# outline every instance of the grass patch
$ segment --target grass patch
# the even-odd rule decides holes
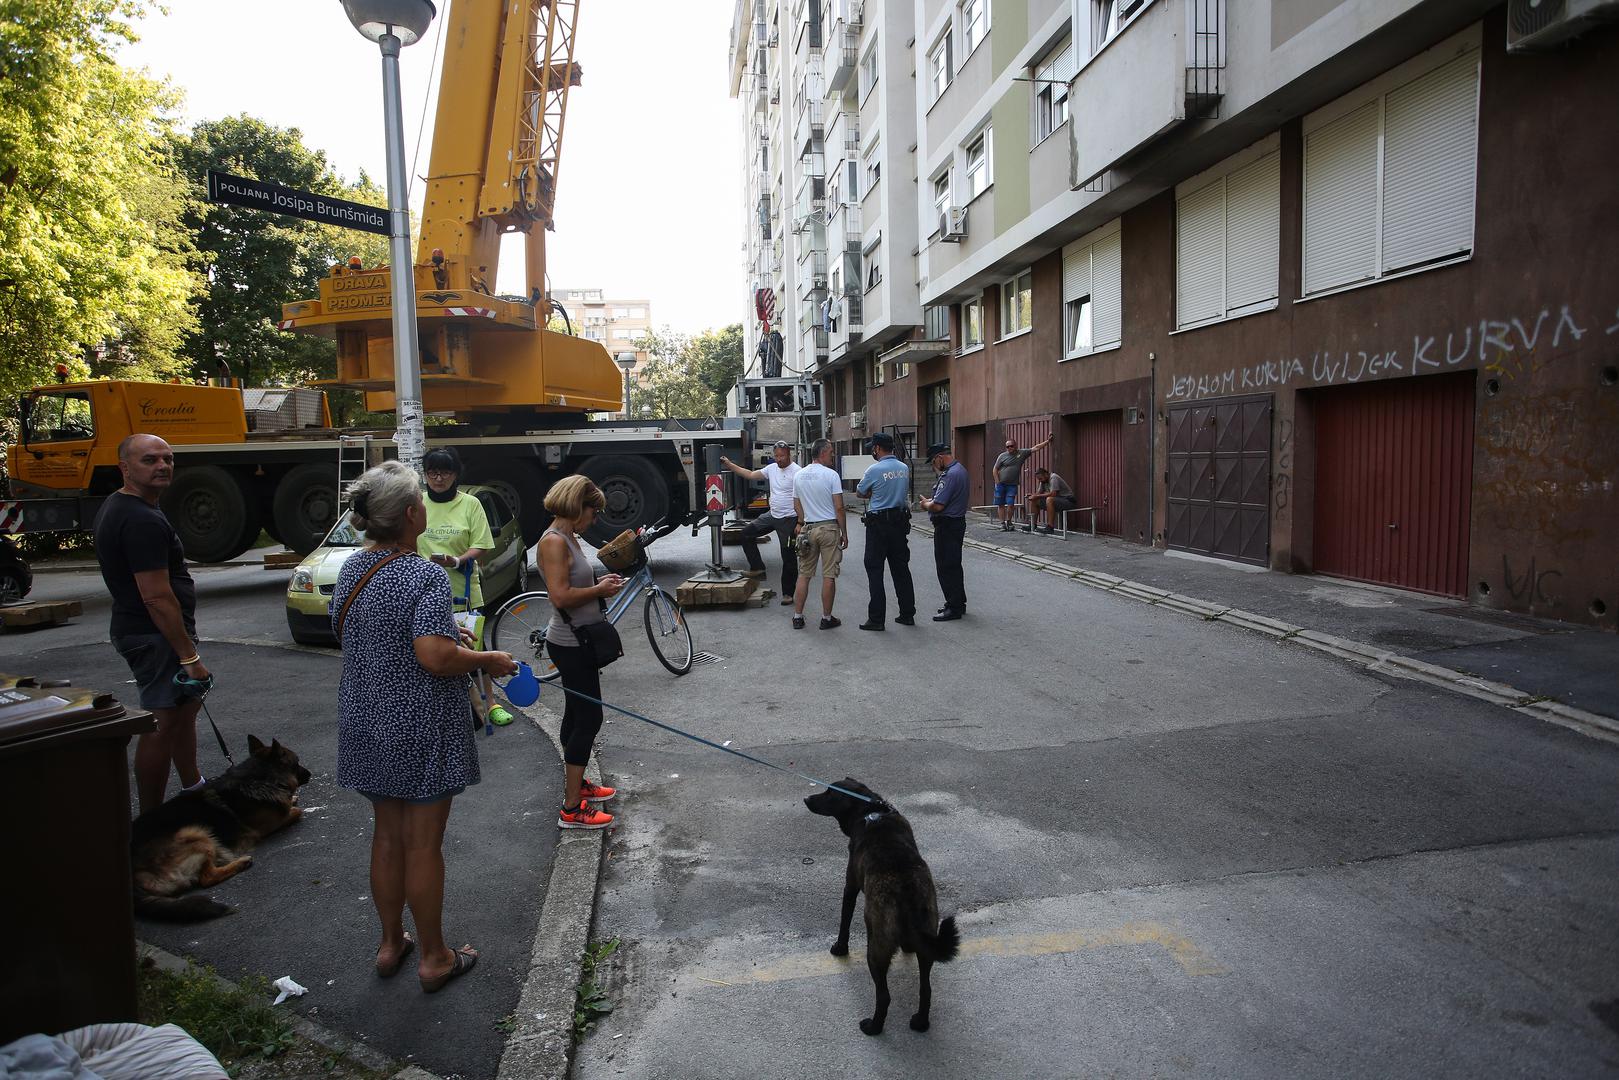
[[[611,1014],[615,1005],[596,981],[598,965],[613,955],[620,943],[618,938],[612,938],[587,945],[582,958],[582,974],[576,993],[572,1030],[573,1043],[577,1046],[602,1017]]]
[[[248,977],[235,986],[219,981],[211,967],[188,966],[184,972],[166,972],[149,963],[143,964],[139,984],[139,1012],[142,1022],[154,1025],[173,1023],[183,1028],[225,1063],[253,1058],[271,1059],[284,1054],[294,1043],[288,1020],[269,1006],[274,997],[268,980],[260,976]]]
[[[182,973],[160,969],[149,959],[143,959],[138,975],[138,1019],[152,1026],[170,1023],[180,1026],[212,1052],[233,1078],[248,1080],[319,1077],[329,1080],[381,1080],[386,1074],[374,1071],[343,1055],[295,1034],[288,1015],[270,1006],[275,991],[263,976],[251,976],[234,985],[218,978],[211,967],[188,966]]]

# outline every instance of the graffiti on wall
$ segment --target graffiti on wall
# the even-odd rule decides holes
[[[1389,374],[1419,374],[1452,368],[1471,362],[1510,379],[1523,376],[1548,362],[1566,344],[1576,344],[1595,325],[1564,304],[1556,309],[1546,306],[1533,315],[1498,319],[1485,318],[1452,332],[1414,335],[1408,352],[1392,346],[1380,351],[1323,349],[1309,355],[1260,362],[1208,375],[1177,375],[1172,378],[1166,397],[1167,401],[1192,400],[1265,390],[1274,387],[1349,384]],[[1606,328],[1607,335],[1619,334],[1619,310],[1615,310],[1615,322]]]
[[[1291,418],[1282,418],[1279,422],[1279,437],[1276,466],[1273,483],[1274,488],[1273,497],[1275,509],[1280,512],[1289,506],[1293,460],[1292,456],[1295,425]]]

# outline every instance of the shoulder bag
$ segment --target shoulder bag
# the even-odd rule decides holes
[[[602,622],[575,626],[566,610],[559,606],[556,610],[578,639],[580,644],[590,649],[598,669],[604,668],[624,655],[621,638],[613,623],[605,618],[607,607],[606,601],[598,598],[604,617]]]
[[[375,563],[358,581],[347,596],[338,616],[336,630],[340,646],[347,613],[356,598],[371,578],[384,566],[408,553],[402,550],[397,550],[391,554]]]

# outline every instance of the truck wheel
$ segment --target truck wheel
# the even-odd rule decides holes
[[[225,562],[246,551],[258,537],[260,526],[258,513],[240,479],[221,466],[204,465],[177,469],[172,484],[162,500],[162,507],[179,536],[187,557],[202,562]]]
[[[624,530],[657,523],[669,512],[669,495],[667,482],[647,460],[627,455],[605,455],[585,460],[579,470],[597,484],[606,498],[605,508],[585,535],[587,540],[598,546],[612,539]]]
[[[488,487],[498,491],[512,509],[519,523],[526,547],[537,543],[549,520],[542,504],[549,484],[536,467],[523,461],[468,461],[464,466],[463,482]]]
[[[284,476],[276,487],[273,504],[277,538],[288,547],[305,556],[316,548],[336,521],[339,507],[336,466],[311,462],[296,466]]]

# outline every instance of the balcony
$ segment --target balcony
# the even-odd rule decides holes
[[[826,0],[829,6],[830,28],[828,36],[828,91],[837,93],[846,90],[857,68],[859,40],[862,22],[861,0]]]
[[[1226,57],[1225,0],[1155,0],[1081,65],[1070,92],[1071,138],[1074,146],[1072,184],[1078,189],[1188,121],[1216,117],[1224,93]],[[1119,86],[1132,87],[1130,94],[1118,94]]]

